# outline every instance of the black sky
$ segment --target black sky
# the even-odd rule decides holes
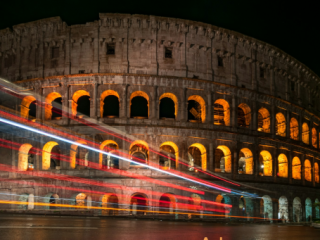
[[[296,1],[282,0],[276,1],[272,0],[268,1],[256,0],[196,0],[192,1],[188,0],[183,1],[179,0],[161,0],[157,1],[153,0],[106,0],[102,1],[90,0],[85,1],[79,0],[58,0],[54,1],[42,0],[43,1],[35,0],[30,1],[26,0],[3,0],[0,4],[0,29],[11,27],[16,24],[32,21],[55,16],[60,16],[68,25],[77,24],[98,20],[98,13],[124,13],[154,15],[186,19],[208,23],[221,27],[236,31],[258,39],[273,45],[283,50],[305,64],[320,76],[320,19],[319,15],[320,9],[315,0],[311,1]]]

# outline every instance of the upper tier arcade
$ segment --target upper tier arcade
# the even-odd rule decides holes
[[[304,65],[282,51],[268,44],[244,35],[208,24],[179,19],[140,15],[116,14],[100,14],[100,20],[81,25],[68,26],[58,17],[46,19],[14,26],[12,30],[6,29],[0,31],[0,76],[13,81],[52,76],[85,73],[123,73],[183,77],[207,80],[252,90],[291,102],[317,114],[320,109],[318,92],[320,80],[313,72]]]

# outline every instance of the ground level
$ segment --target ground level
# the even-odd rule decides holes
[[[205,236],[210,240],[219,240],[222,236],[224,240],[269,240],[280,239],[282,240],[319,239],[320,233],[320,229],[316,229],[308,226],[298,225],[286,225],[244,224],[223,224],[200,222],[176,222],[153,220],[120,219],[114,218],[64,217],[24,215],[6,215],[0,214],[0,232],[1,240],[14,240],[18,239],[29,240],[45,240],[67,240],[71,239],[84,240],[86,239],[93,240],[117,239],[122,240],[171,240],[181,239],[188,240],[203,240]]]

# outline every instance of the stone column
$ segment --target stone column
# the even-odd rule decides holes
[[[124,84],[123,83],[122,88],[123,92],[121,97],[120,100],[120,106],[119,117],[125,119],[128,117],[127,112],[127,106],[128,100],[127,91],[128,85]]]
[[[230,114],[231,116],[230,115],[231,124],[232,128],[237,128],[237,101],[236,97],[233,94],[232,98],[231,109]]]
[[[212,102],[212,96],[211,92],[208,92],[207,97],[207,110],[206,119],[206,123],[211,124],[213,124],[213,118],[212,107],[213,109]]]
[[[275,156],[273,156],[273,181],[276,182],[277,182],[278,170],[278,161],[279,151],[278,146],[275,151]]]
[[[257,119],[258,121],[257,112],[258,112],[257,107],[256,101],[253,101],[251,109],[251,119],[250,128],[253,132],[257,131],[258,127],[258,123]]]
[[[292,161],[293,157],[292,150],[291,148],[288,154],[288,173],[289,183],[292,184]]]
[[[152,103],[151,106],[151,110],[150,108],[149,106],[150,115],[152,116],[151,119],[158,120],[159,118],[159,109],[158,92],[158,88],[159,87],[155,86],[153,87],[153,91],[151,103]]]
[[[95,118],[97,117],[96,112],[97,114],[97,89],[98,85],[99,84],[95,83],[93,85],[92,83],[93,89],[93,95],[94,96],[90,97],[91,101],[90,106],[90,116],[91,118]]]
[[[298,120],[299,124],[298,122],[299,126],[298,124],[299,128],[299,139],[298,139],[300,142],[301,144],[302,140],[302,129],[303,119],[301,115],[301,113],[300,111]]]
[[[304,163],[305,159],[305,155],[304,153],[301,157],[301,180],[303,187],[305,184],[305,172]]]
[[[276,114],[275,107],[272,102],[271,110],[271,114],[270,116],[271,120],[270,118],[271,122],[271,128],[270,126],[271,130],[270,128],[271,131],[270,131],[272,135],[273,139],[274,138],[276,133],[275,132],[275,123],[276,125],[275,120],[276,119],[275,114]]]
[[[207,162],[208,166],[207,164],[207,170],[215,172],[214,171],[214,151],[213,144],[211,141],[209,144],[209,149]]]
[[[315,166],[314,168],[315,160],[313,156],[312,160],[311,165],[312,163],[312,171],[311,169],[312,177],[312,186],[315,187]]]
[[[290,113],[287,109],[286,114],[286,137],[290,139]]]

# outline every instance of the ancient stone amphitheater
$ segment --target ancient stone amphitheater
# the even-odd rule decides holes
[[[47,137],[1,125],[1,138],[18,144],[16,148],[1,147],[1,163],[15,166],[18,170],[14,172],[1,172],[0,191],[3,199],[28,201],[30,205],[5,205],[0,207],[14,211],[31,211],[54,210],[58,208],[34,205],[34,202],[67,203],[80,206],[87,205],[91,214],[138,214],[141,208],[156,211],[162,207],[171,210],[169,215],[179,219],[186,216],[175,213],[176,203],[185,201],[195,205],[194,211],[200,212],[200,217],[209,218],[201,208],[206,206],[205,200],[232,204],[232,209],[226,216],[253,216],[268,219],[285,219],[289,221],[308,221],[312,218],[320,218],[319,208],[312,205],[320,199],[319,186],[319,144],[320,118],[319,91],[320,79],[309,68],[276,47],[236,32],[203,23],[177,19],[152,16],[119,14],[100,14],[100,20],[86,24],[69,26],[58,17],[18,25],[0,31],[0,76],[34,93],[10,100],[2,97],[1,108],[15,110],[21,118],[29,119],[28,124],[40,123],[69,131],[86,139],[100,144],[100,149],[113,152],[120,150],[128,153],[133,159],[138,158],[165,171],[177,170],[233,190],[241,194],[233,194],[200,186],[133,164],[126,164],[116,158],[91,152],[86,149]],[[38,171],[44,173],[61,174],[116,184],[123,187],[109,188],[78,182],[72,182],[35,176]],[[135,174],[204,191],[203,195],[169,187],[131,177]],[[111,127],[137,139],[131,142],[95,128],[95,124]],[[93,206],[115,206],[120,207],[128,211],[107,210],[102,212],[91,210]],[[203,173],[203,169],[212,175],[237,182],[240,187]],[[87,190],[82,193],[52,186],[72,187]],[[261,198],[251,198],[240,192],[254,194]],[[89,162],[95,163],[102,170],[91,168]],[[177,195],[188,197],[189,201],[176,198]],[[154,217],[158,213],[148,212],[144,215]],[[61,155],[69,157],[70,161],[62,161]],[[124,171],[129,174],[120,176],[116,171]],[[41,106],[39,96],[46,103]],[[83,124],[90,119],[90,124]]]

